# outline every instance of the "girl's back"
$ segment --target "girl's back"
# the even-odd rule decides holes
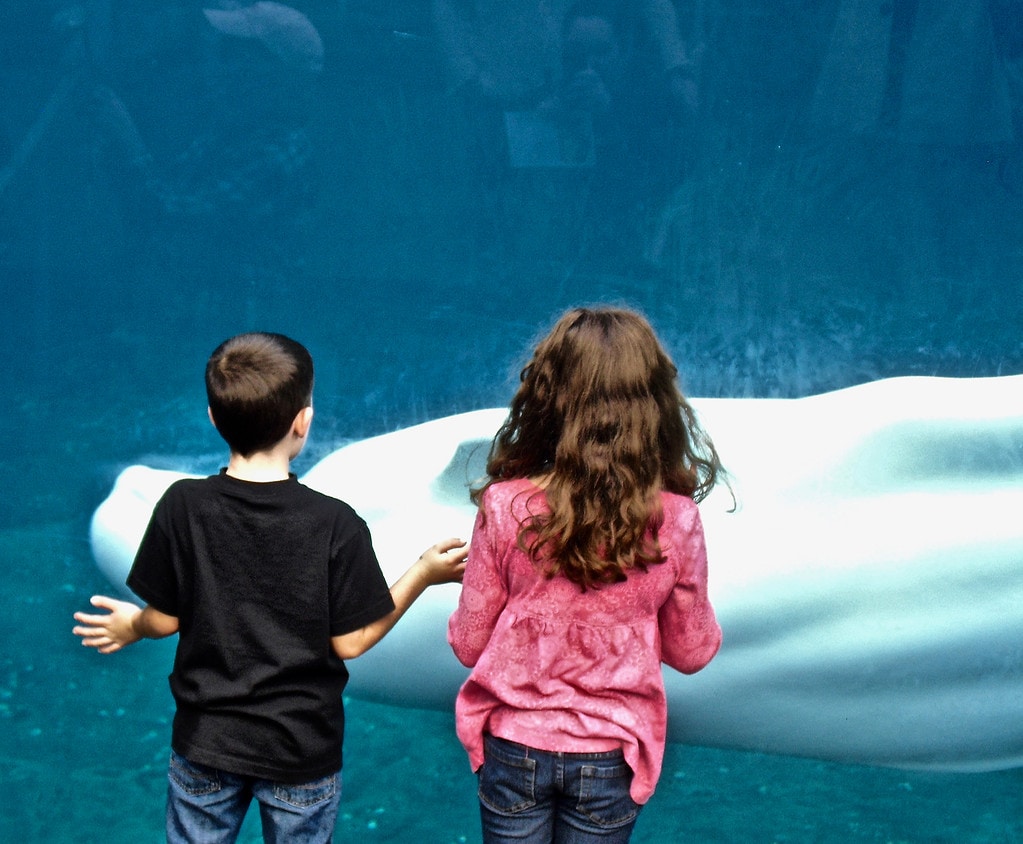
[[[662,659],[680,671],[694,672],[711,660],[720,643],[720,632],[706,592],[706,557],[698,510],[690,498],[663,493],[664,521],[657,533],[666,559],[644,571],[633,570],[624,581],[585,591],[562,575],[548,578],[517,541],[520,523],[546,506],[542,490],[526,479],[491,484],[484,495],[460,603],[449,624],[449,640],[460,661],[475,668],[458,699],[458,733],[474,761],[481,764],[483,731],[525,744],[567,752],[589,752],[622,748],[635,773],[634,796],[643,803],[657,778],[666,725],[666,703],[660,666]]]

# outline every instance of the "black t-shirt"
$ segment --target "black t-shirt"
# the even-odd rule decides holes
[[[169,684],[177,704],[172,741],[173,749],[193,761],[236,773],[284,782],[304,782],[340,770],[344,724],[342,696],[349,672],[331,648],[330,637],[353,631],[389,613],[394,605],[374,552],[366,523],[346,504],[301,485],[293,474],[284,482],[256,483],[239,480],[222,472],[217,476],[175,482],[158,502],[127,579],[128,587],[155,609],[178,618],[180,636]]]

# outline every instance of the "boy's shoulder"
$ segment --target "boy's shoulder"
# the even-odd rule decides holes
[[[261,483],[240,480],[221,472],[203,477],[187,477],[179,479],[170,485],[163,497],[169,504],[182,503],[226,495],[243,506],[249,505],[260,506],[270,501],[286,509],[295,508],[361,520],[360,516],[348,503],[306,485],[293,474],[285,481]]]
[[[309,502],[316,502],[325,509],[331,511],[362,520],[353,507],[343,500],[308,486],[301,482],[296,480],[293,485],[293,490],[298,498],[304,499]]]

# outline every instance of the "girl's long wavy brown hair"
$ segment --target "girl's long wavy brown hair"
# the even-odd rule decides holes
[[[677,371],[646,319],[633,311],[616,308],[579,308],[566,312],[539,345],[523,371],[508,417],[494,439],[488,459],[486,484],[471,494],[478,506],[487,485],[512,478],[543,478],[549,511],[537,514],[522,524],[517,541],[550,578],[561,574],[585,590],[626,579],[629,570],[664,561],[657,534],[663,519],[659,493],[664,490],[702,500],[723,474],[718,455],[677,385]]]

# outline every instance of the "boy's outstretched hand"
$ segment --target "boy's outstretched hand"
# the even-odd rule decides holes
[[[102,654],[113,653],[144,638],[162,638],[178,631],[178,619],[162,613],[149,606],[142,608],[133,603],[98,595],[91,598],[91,605],[110,611],[106,614],[75,613],[73,618],[80,623],[71,632],[81,637],[83,646],[96,648]]]
[[[112,653],[137,641],[142,637],[135,630],[134,621],[142,612],[142,608],[129,602],[117,600],[106,596],[98,595],[92,597],[90,603],[97,608],[109,610],[109,614],[91,614],[83,612],[75,612],[74,617],[80,624],[74,627],[72,632],[81,637],[84,646],[97,648],[100,653]]]
[[[469,545],[463,539],[452,538],[436,543],[425,551],[416,562],[415,566],[420,568],[429,585],[435,585],[446,583],[461,582],[463,577],[467,558],[469,551]]]

